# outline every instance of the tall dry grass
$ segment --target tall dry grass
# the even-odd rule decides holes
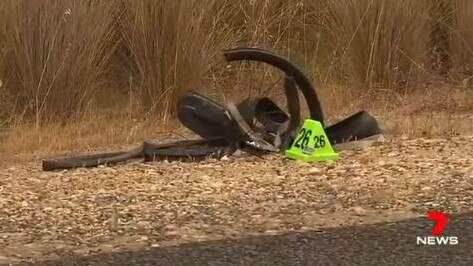
[[[69,117],[74,114],[81,111],[91,98],[100,88],[108,59],[112,53],[111,44],[107,41],[115,29],[112,25],[111,3],[104,1],[47,0],[43,1],[13,0],[7,0],[3,2],[4,7],[5,65],[5,90],[11,100],[8,110],[17,115],[31,117],[37,125],[51,117]]]
[[[121,69],[122,77],[129,82],[131,98],[137,101],[142,110],[148,114],[159,112],[165,116],[176,109],[174,104],[181,93],[185,90],[198,88],[203,83],[204,77],[220,58],[220,51],[231,45],[235,36],[227,21],[234,15],[226,10],[229,5],[229,1],[208,0],[200,1],[177,0],[173,1],[158,1],[144,0],[140,1],[120,0],[118,8],[120,9],[119,28],[122,38],[122,42],[119,46],[118,61],[126,67]]]
[[[4,63],[5,55],[4,57],[5,51],[5,44],[4,31],[5,33],[4,27],[5,23],[4,18],[4,7],[3,3],[0,3],[0,127],[4,127],[3,126],[4,121],[6,116],[2,115],[2,111],[6,110],[11,102],[11,100],[7,98],[7,94],[6,93],[4,84],[5,78],[5,61]]]
[[[389,101],[408,89],[426,91],[438,86],[446,90],[471,88],[473,77],[473,2],[466,0],[233,0],[80,0],[5,0],[0,2],[0,78],[3,84],[0,88],[0,120],[7,123],[14,121],[33,121],[37,126],[54,118],[59,118],[66,122],[77,114],[93,119],[106,109],[108,119],[123,119],[118,113],[135,114],[126,124],[132,123],[138,117],[169,118],[181,93],[189,89],[228,93],[238,87],[248,91],[255,87],[264,88],[276,78],[271,70],[252,64],[238,64],[228,67],[222,60],[221,53],[223,49],[245,45],[269,48],[291,59],[307,72],[323,96],[324,106],[351,107],[363,101],[354,101],[349,97],[376,94],[379,101]],[[265,79],[270,80],[259,84],[252,84]],[[448,106],[456,105],[452,99]]]
[[[462,87],[470,87],[473,83],[473,31],[472,27],[473,23],[473,2],[466,0],[454,0],[454,9],[451,15],[452,17],[451,33],[448,40],[450,48],[449,54],[451,58],[453,76],[457,82],[459,80]]]
[[[329,54],[330,67],[329,71],[338,73],[338,79],[346,78],[352,86],[357,85],[358,89],[379,87],[386,89],[402,86],[414,86],[423,80],[427,73],[432,25],[430,15],[431,1],[423,0],[416,1],[406,0],[391,1],[381,0],[372,0],[368,1],[352,0],[344,1],[340,0],[326,1],[312,1],[311,4],[315,12],[311,14],[309,24],[320,26],[321,38],[325,39],[323,44],[332,48]]]
[[[358,89],[381,88],[385,91],[400,88],[418,87],[439,74],[437,70],[441,69],[465,83],[471,79],[473,32],[470,28],[473,4],[466,0],[401,0],[397,1],[381,0],[290,0],[232,1],[228,0],[176,1],[129,0],[99,1],[49,0],[43,1],[7,0],[2,2],[4,47],[6,70],[3,109],[41,121],[53,116],[67,117],[83,109],[91,100],[99,98],[102,103],[110,99],[109,93],[136,103],[142,113],[172,113],[176,99],[183,90],[203,87],[206,80],[219,72],[220,50],[238,45],[261,46],[275,50],[290,58],[315,75],[314,79],[323,84],[355,85]]]

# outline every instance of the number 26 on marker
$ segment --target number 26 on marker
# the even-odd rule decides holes
[[[301,149],[306,149],[309,144],[311,138],[313,133],[312,130],[307,130],[304,128],[302,128],[297,139],[296,140],[294,144],[294,147]],[[314,136],[314,148],[316,149],[325,147],[326,143],[325,136],[321,135],[317,135],[319,136]]]

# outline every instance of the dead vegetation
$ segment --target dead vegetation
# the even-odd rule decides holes
[[[292,60],[308,72],[322,96],[323,104],[331,119],[368,106],[376,115],[385,117],[391,132],[416,135],[460,134],[471,132],[471,121],[459,117],[470,115],[473,108],[471,97],[473,54],[473,31],[469,26],[472,20],[473,4],[466,0],[401,0],[397,1],[377,0],[338,0],[216,1],[158,1],[138,0],[93,1],[51,0],[44,1],[7,0],[0,2],[0,81],[0,152],[12,154],[43,150],[87,149],[106,143],[111,145],[133,143],[142,138],[154,136],[154,131],[141,125],[158,128],[172,117],[175,101],[182,91],[192,89],[228,95],[237,90],[248,93],[250,87],[257,88],[273,84],[274,75],[255,65],[243,64],[228,68],[222,61],[220,50],[242,45],[260,46],[274,50]],[[96,130],[82,130],[85,125]]]

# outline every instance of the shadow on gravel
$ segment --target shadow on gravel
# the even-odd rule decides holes
[[[66,257],[57,261],[37,262],[42,265],[426,265],[473,265],[473,213],[466,213],[452,218],[445,230],[444,236],[459,236],[459,244],[455,246],[416,246],[416,237],[430,235],[433,223],[426,218],[407,220],[402,222],[355,227],[339,228],[322,232],[289,233],[284,235],[251,237],[238,240],[226,240],[195,243],[172,247],[158,248],[146,251],[103,254],[90,257]]]

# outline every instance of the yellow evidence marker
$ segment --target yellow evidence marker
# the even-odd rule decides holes
[[[307,119],[304,123],[297,136],[289,148],[285,152],[286,157],[297,160],[301,160],[306,162],[329,161],[339,159],[339,155],[334,151],[321,123],[315,120]]]

